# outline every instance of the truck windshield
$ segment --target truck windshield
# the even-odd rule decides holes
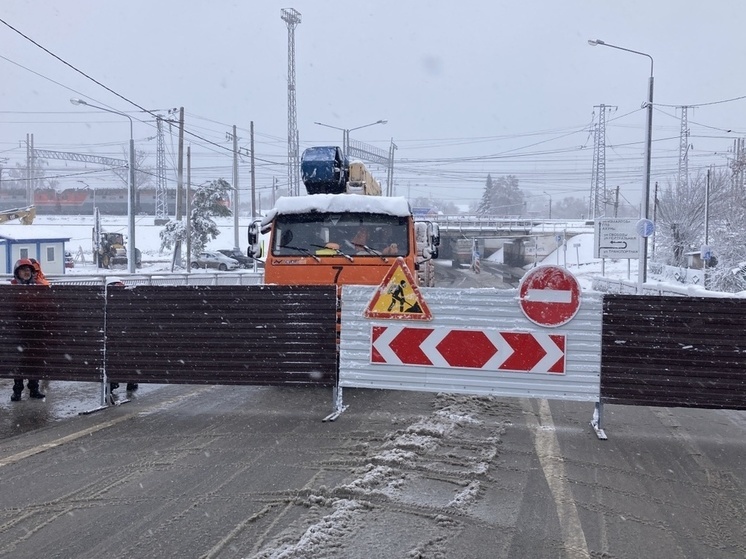
[[[326,214],[313,213],[311,214],[293,214],[277,216],[275,224],[272,246],[272,254],[276,256],[287,255],[296,255],[307,252],[317,256],[328,256],[339,255],[338,251],[350,255],[377,257],[381,255],[406,256],[408,252],[407,218],[387,215],[360,213]]]

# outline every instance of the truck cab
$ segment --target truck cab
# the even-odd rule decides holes
[[[399,256],[411,271],[416,270],[417,250],[413,217],[406,199],[399,197],[390,198],[349,194],[341,195],[317,194],[309,196],[279,198],[275,207],[263,220],[254,222],[249,231],[250,256],[258,257],[261,252],[259,242],[260,232],[270,236],[265,262],[265,282],[273,284],[345,284],[378,285]]]

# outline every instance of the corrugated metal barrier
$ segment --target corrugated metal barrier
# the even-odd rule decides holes
[[[105,302],[103,289],[86,286],[68,286],[53,289],[41,286],[26,286],[0,285],[0,354],[3,365],[0,369],[0,377],[12,378],[17,376],[61,380],[88,381],[100,381],[103,363],[104,335],[104,314]]]
[[[140,286],[133,289],[111,289],[107,301],[107,372],[111,378],[137,382],[239,384],[289,384],[331,386],[336,385],[336,292],[334,286],[274,286],[266,285],[241,288],[226,286],[194,286],[174,287]]]
[[[408,320],[386,319],[371,320],[363,318],[363,313],[376,288],[346,285],[342,291],[342,321],[339,387],[360,387],[437,392],[448,392],[597,402],[599,391],[602,299],[599,294],[584,294],[580,308],[575,318],[562,327],[544,328],[529,321],[520,309],[516,290],[424,288],[420,290],[433,314],[433,321],[414,323]]]
[[[337,373],[336,340],[337,297],[335,286],[214,286],[110,288],[105,298],[103,287],[69,286],[38,287],[2,285],[0,289],[0,335],[1,378],[21,376],[55,380],[101,381],[104,367],[110,380],[162,383],[281,384],[336,386]]]
[[[600,402],[631,405],[735,409],[746,410],[746,299],[738,298],[665,297],[621,295],[605,295],[604,302],[601,389]]]
[[[31,377],[54,380],[99,382],[105,379],[129,382],[338,386],[554,399],[597,402],[593,425],[599,434],[604,403],[746,410],[746,298],[668,297],[582,293],[579,311],[570,321],[556,328],[542,327],[528,319],[520,308],[518,290],[421,288],[434,320],[368,319],[363,315],[378,287],[345,285],[342,290],[339,357],[336,334],[338,304],[336,286],[144,286],[105,289],[101,286],[55,285],[50,288],[0,285],[0,378]],[[342,411],[341,391],[334,391],[335,410]]]

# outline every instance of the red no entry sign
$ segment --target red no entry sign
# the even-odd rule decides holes
[[[564,268],[553,266],[543,266],[534,269],[525,275],[521,282],[519,290],[520,306],[526,317],[537,325],[549,327],[556,327],[567,323],[574,317],[580,307],[580,287],[574,276]]]

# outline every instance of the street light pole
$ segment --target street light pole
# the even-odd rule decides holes
[[[544,194],[548,196],[549,198],[549,218],[551,221],[552,217],[552,196],[544,191]]]
[[[136,205],[135,186],[135,149],[133,131],[133,119],[125,113],[89,103],[81,99],[71,98],[70,102],[77,106],[82,105],[106,112],[119,115],[128,119],[130,123],[129,156],[128,191],[128,235],[129,239],[127,252],[128,264],[128,271],[132,274],[136,273],[135,225],[134,213]]]
[[[314,124],[342,131],[343,133],[343,147],[342,147],[345,157],[349,157],[350,132],[364,128],[380,124],[387,124],[388,120],[382,119],[378,120],[378,121],[352,128],[343,128],[334,126],[319,122],[314,122]]]
[[[640,215],[641,219],[649,220],[649,202],[651,167],[652,127],[654,82],[654,62],[652,56],[646,53],[610,44],[599,39],[587,41],[590,46],[603,46],[647,57],[650,61],[650,74],[648,84],[648,96],[646,106],[646,133],[644,163],[644,175]],[[647,237],[640,235],[640,260],[638,266],[638,293],[642,295],[643,285],[647,278]]]

